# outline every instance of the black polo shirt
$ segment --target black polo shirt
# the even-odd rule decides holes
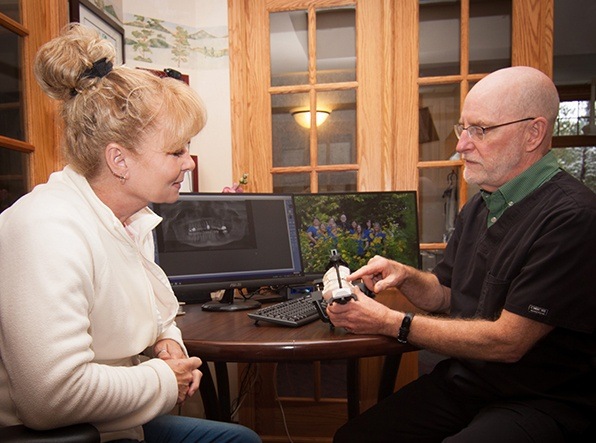
[[[558,416],[564,425],[573,426],[574,410],[596,415],[596,389],[588,388],[596,379],[596,195],[564,171],[560,172],[522,200],[506,210],[496,223],[487,228],[488,211],[480,195],[475,195],[465,206],[458,217],[455,231],[446,249],[444,259],[433,271],[443,285],[451,288],[451,313],[453,317],[496,320],[503,310],[554,326],[554,330],[540,341],[517,363],[500,363],[472,360],[452,360],[453,370],[467,381],[462,386],[474,395],[481,393],[492,398],[522,399]]]

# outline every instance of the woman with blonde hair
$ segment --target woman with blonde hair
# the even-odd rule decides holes
[[[113,65],[115,48],[88,28],[74,24],[39,50],[35,63],[35,75],[44,92],[60,102],[64,128],[63,153],[69,165],[0,214],[0,427],[22,423],[34,429],[49,429],[87,421],[100,430],[102,441],[190,442],[201,441],[261,441],[253,431],[238,425],[166,414],[199,390],[201,359],[188,356],[175,321],[178,305],[165,274],[154,261],[152,229],[162,220],[147,207],[150,203],[176,202],[184,176],[195,167],[188,150],[188,141],[204,127],[207,118],[201,99],[189,86],[173,78],[160,78],[149,72]]]

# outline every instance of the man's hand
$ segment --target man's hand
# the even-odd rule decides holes
[[[346,280],[351,281],[361,279],[370,290],[377,294],[386,289],[392,287],[397,287],[401,286],[408,275],[408,267],[400,263],[377,255],[370,259],[367,265],[362,267],[348,276]]]
[[[358,295],[358,300],[351,300],[344,304],[332,303],[327,306],[327,312],[332,323],[337,327],[342,327],[351,332],[358,334],[381,334],[394,336],[399,326],[399,313],[390,309],[384,305],[363,294],[358,287],[354,287],[354,292]]]

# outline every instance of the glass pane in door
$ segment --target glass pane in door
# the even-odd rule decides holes
[[[460,40],[461,8],[460,1],[440,2],[430,2],[423,0],[419,0],[420,5],[419,12],[419,53],[420,77],[434,76],[453,75],[460,73]]]
[[[327,192],[353,192],[357,190],[357,171],[340,171],[338,172],[322,172],[318,174],[318,191],[322,193]]]
[[[448,160],[454,156],[457,142],[453,127],[459,120],[460,114],[460,86],[458,82],[453,84],[420,86],[419,91],[419,157],[421,161]]]
[[[316,59],[317,83],[324,83],[350,81],[356,80],[356,39],[355,8],[351,7],[320,10],[316,11]]]
[[[306,10],[299,11],[289,11],[270,13],[270,50],[271,72],[271,86],[297,85],[308,84],[308,15]]]
[[[456,216],[458,211],[459,195],[459,189],[458,168],[421,168],[419,172],[419,190],[420,238],[422,243],[439,243],[448,241],[453,231]]]
[[[23,116],[21,65],[22,38],[7,29],[0,27],[0,47],[2,51],[2,65],[0,68],[0,135],[11,138],[23,141],[25,140]]]
[[[305,166],[310,164],[310,154],[309,129],[302,126],[303,122],[301,118],[305,116],[296,114],[303,112],[309,115],[309,93],[297,93],[295,94],[273,94],[271,97],[272,107],[272,143],[273,167],[301,166]]]
[[[511,0],[470,0],[470,19],[469,32],[470,38],[469,73],[485,73],[494,71],[511,65],[511,27],[512,7]]]
[[[273,193],[307,193],[311,192],[310,185],[310,173],[287,173],[283,174],[273,174]]]
[[[0,0],[0,13],[4,14],[15,21],[20,22],[21,20],[20,4],[20,0]]]
[[[356,90],[347,90],[343,91],[337,91],[321,92],[317,94],[317,109],[331,112],[324,123],[317,127],[318,154],[317,161],[318,165],[345,164],[356,164]]]
[[[0,212],[6,209],[19,198],[27,192],[28,174],[28,164],[29,154],[5,148],[0,148]]]
[[[592,0],[576,0],[572,3],[562,0],[555,0],[554,5],[553,80],[557,86],[588,84],[596,80],[596,27],[593,20],[596,16],[596,2]]]

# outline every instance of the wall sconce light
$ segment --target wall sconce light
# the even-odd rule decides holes
[[[297,123],[301,126],[308,129],[311,127],[311,114],[310,110],[291,111],[291,113]],[[316,110],[316,127],[320,126],[329,117],[330,113],[329,111],[321,110]]]

